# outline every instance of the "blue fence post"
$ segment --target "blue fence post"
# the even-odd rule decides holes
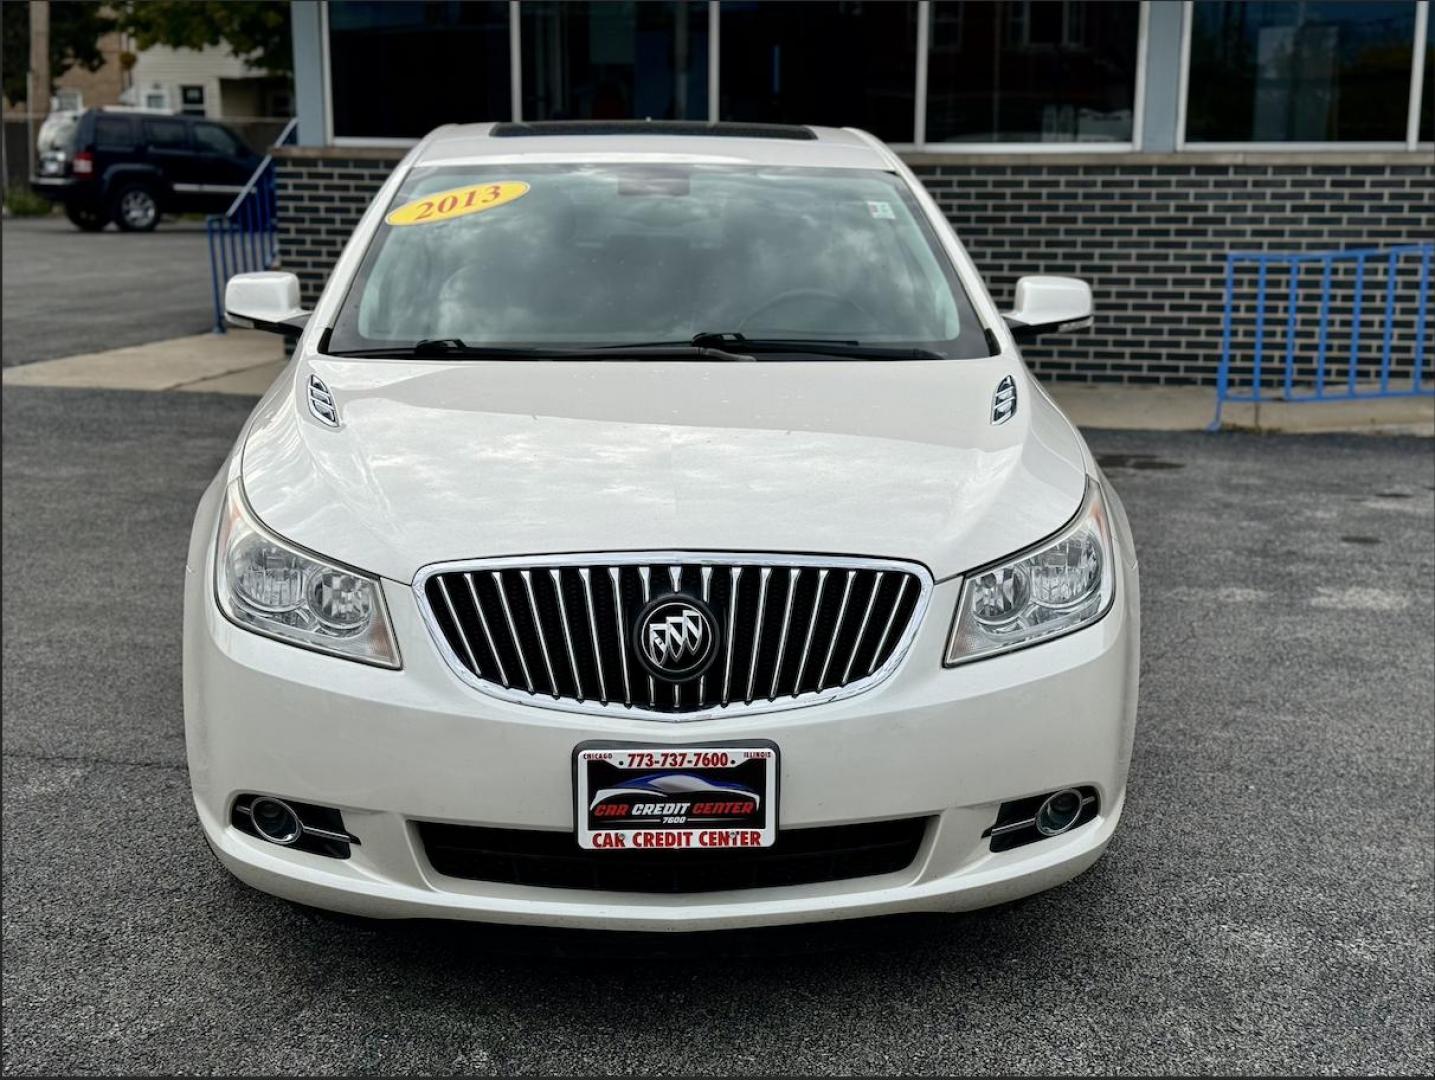
[[[1234,287],[1234,272],[1236,257],[1234,253],[1228,253],[1226,257],[1225,291],[1223,312],[1222,353],[1217,375],[1217,391],[1216,414],[1206,430],[1217,431],[1221,426],[1223,405],[1228,393],[1232,327],[1232,310]]]
[[[1253,364],[1252,385],[1253,399],[1258,401],[1261,397],[1261,384],[1265,323],[1267,288],[1268,262],[1263,254],[1259,259],[1258,286]]]
[[[1397,277],[1397,261],[1399,252],[1396,248],[1390,252],[1387,262],[1387,274],[1380,382],[1380,391],[1386,394],[1389,390],[1390,372],[1395,300],[1395,288]]]
[[[1300,265],[1299,260],[1291,259],[1289,263],[1289,282],[1287,302],[1288,310],[1286,332],[1286,347],[1284,381],[1284,394],[1287,401],[1291,400],[1294,394],[1295,341],[1296,337],[1299,275]]]
[[[1317,359],[1316,398],[1325,397],[1326,363],[1328,344],[1328,331],[1333,262],[1332,256],[1324,255],[1323,260],[1321,305],[1319,315]]]
[[[1433,246],[1427,245],[1422,249],[1417,311],[1415,355],[1412,372],[1412,392],[1420,393],[1425,353],[1427,308],[1430,289],[1430,274]],[[1431,392],[1435,392],[1434,384]]]
[[[1359,347],[1363,309],[1363,297],[1365,262],[1365,253],[1357,253],[1355,278],[1352,305],[1350,359],[1348,377],[1348,396],[1355,396],[1356,392],[1359,355]]]
[[[215,317],[213,333],[222,334],[226,333],[225,321],[223,314],[223,303],[220,291],[219,270],[216,256],[215,233],[216,218],[213,214],[206,217],[206,229],[207,241],[210,254],[212,288]]]

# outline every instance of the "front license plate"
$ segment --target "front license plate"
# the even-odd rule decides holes
[[[772,846],[777,836],[778,750],[771,742],[752,740],[738,743],[717,742],[687,746],[650,747],[634,744],[595,742],[582,744],[575,750],[575,774],[577,838],[581,848],[606,851],[723,850]]]

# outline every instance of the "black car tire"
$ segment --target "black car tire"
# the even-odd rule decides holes
[[[157,225],[160,217],[159,203],[152,189],[143,184],[131,184],[121,187],[116,193],[112,202],[111,216],[120,230],[130,232],[142,232],[153,231]]]
[[[67,203],[65,207],[65,213],[69,221],[81,230],[89,232],[97,232],[103,230],[109,219],[103,211],[93,206],[87,204]]]

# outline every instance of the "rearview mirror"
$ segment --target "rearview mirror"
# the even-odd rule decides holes
[[[1027,342],[1043,334],[1089,328],[1093,322],[1093,301],[1089,284],[1082,279],[1054,276],[1025,276],[1016,282],[1014,309],[1003,315],[1016,342]]]
[[[294,336],[302,332],[311,313],[300,308],[299,282],[295,274],[275,271],[236,274],[228,280],[225,292],[225,320],[231,325]]]

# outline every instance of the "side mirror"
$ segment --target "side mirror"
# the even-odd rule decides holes
[[[1053,276],[1029,276],[1020,278],[1016,284],[1014,310],[1003,314],[1014,338],[1018,343],[1030,341],[1043,334],[1089,328],[1093,322],[1093,301],[1089,284],[1081,279]]]
[[[225,320],[231,325],[294,336],[302,332],[311,313],[300,308],[299,282],[295,274],[275,271],[265,271],[238,274],[230,278],[225,289]]]

